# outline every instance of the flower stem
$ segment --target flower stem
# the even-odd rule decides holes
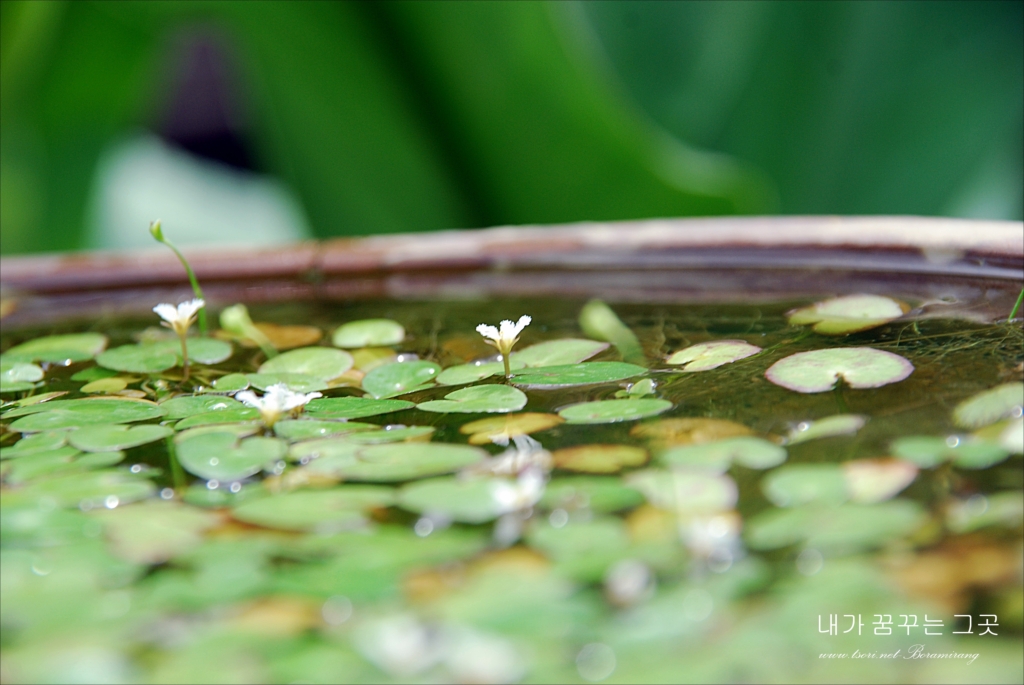
[[[185,475],[176,454],[176,448],[174,442],[174,436],[167,436],[166,441],[169,462],[172,478],[173,489],[180,495],[184,492],[186,485],[186,480]]]
[[[509,354],[501,354],[504,367],[505,377],[507,378],[511,378],[511,372],[510,367]]]
[[[185,334],[180,334],[180,338],[182,353],[182,357],[183,361],[182,366],[183,375],[182,382],[188,381],[190,368]]]
[[[169,241],[163,235],[160,221],[151,222],[149,230],[154,239],[170,248],[177,256],[185,269],[196,298],[206,301],[197,279],[192,269],[183,254]],[[207,336],[207,324],[205,306],[198,311],[198,325],[201,337]]]

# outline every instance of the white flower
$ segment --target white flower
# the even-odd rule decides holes
[[[509,357],[512,348],[518,340],[518,337],[524,328],[531,323],[532,319],[529,315],[524,315],[515,323],[509,320],[500,321],[500,329],[486,324],[481,324],[476,327],[477,332],[482,335],[487,343],[497,348],[504,363],[506,377],[510,376]]]
[[[197,312],[206,305],[204,300],[196,298],[190,301],[183,302],[176,306],[164,302],[152,308],[164,321],[162,325],[172,328],[180,337],[186,335],[188,329],[195,321]]]
[[[272,426],[284,414],[299,409],[313,399],[323,397],[319,391],[306,394],[291,391],[284,383],[278,383],[268,387],[263,397],[259,398],[251,391],[241,391],[236,394],[235,398],[247,405],[258,409],[265,425]]]
[[[519,511],[533,506],[542,497],[546,483],[546,477],[542,470],[533,468],[524,470],[513,483],[503,479],[492,484],[491,495],[494,500],[504,512],[510,512]]]

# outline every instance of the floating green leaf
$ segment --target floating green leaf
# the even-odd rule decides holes
[[[214,381],[212,385],[212,390],[217,392],[228,393],[247,389],[249,386],[249,380],[245,374],[237,373],[232,373],[221,377]]]
[[[644,358],[642,349],[636,336],[621,320],[607,304],[598,299],[591,299],[582,309],[579,316],[579,324],[584,333],[592,338],[609,342],[615,345],[625,360],[632,362],[641,362]]]
[[[441,370],[440,366],[432,362],[422,361],[393,362],[374,368],[363,379],[361,387],[376,399],[388,398],[424,389],[434,385],[434,380]]]
[[[746,526],[745,537],[751,548],[763,550],[779,548],[802,542],[808,547],[828,552],[853,552],[882,545],[899,539],[915,531],[927,520],[927,515],[918,503],[898,499],[869,505],[847,504],[839,506],[808,506],[780,509],[769,509],[755,516]]]
[[[309,466],[312,470],[349,480],[377,482],[395,482],[448,473],[477,462],[487,455],[478,448],[463,445],[405,442],[366,446],[353,444],[342,439],[327,439],[294,445],[290,451],[292,459],[320,457]]]
[[[572,405],[559,411],[559,415],[569,423],[580,424],[589,424],[610,423],[635,420],[646,417],[656,415],[668,410],[673,406],[671,402],[661,399],[617,399],[581,403]]]
[[[290,441],[310,440],[330,436],[336,436],[363,431],[380,430],[380,426],[364,423],[341,421],[332,421],[305,419],[293,420],[288,419],[279,421],[274,424],[274,431],[277,436]]]
[[[268,496],[270,494],[262,482],[244,484],[238,483],[231,485],[242,486],[234,489],[218,484],[217,488],[210,489],[207,483],[199,482],[188,487],[182,497],[184,502],[197,507],[218,509],[236,506],[249,501]]]
[[[35,382],[41,380],[44,375],[43,369],[36,364],[19,361],[12,361],[5,357],[0,359],[0,392],[19,392],[32,389]]]
[[[199,546],[202,541],[202,533],[219,522],[219,516],[180,503],[160,500],[152,500],[127,507],[118,507],[112,511],[100,511],[96,516],[102,524],[111,547],[116,555],[131,562],[142,564],[157,564],[162,563]]]
[[[207,426],[255,421],[261,417],[257,409],[245,406],[240,407],[233,407],[221,410],[195,414],[182,420],[175,425],[175,430],[180,431],[200,426]]]
[[[636,376],[646,372],[646,368],[622,362],[584,362],[584,363],[542,367],[523,370],[513,374],[511,382],[522,386],[542,388],[553,388],[580,385],[615,382]]]
[[[951,461],[962,468],[975,469],[983,469],[1005,460],[1009,455],[1009,451],[997,442],[952,436],[946,438],[930,436],[905,436],[895,440],[891,445],[892,453],[896,456],[911,462],[922,468],[931,468],[945,461]]]
[[[722,474],[733,462],[752,469],[764,469],[776,466],[784,462],[787,456],[785,449],[771,442],[760,438],[745,436],[732,438],[707,443],[672,447],[663,453],[660,459],[667,465],[687,468],[704,469]]]
[[[124,460],[124,453],[119,451],[94,454],[84,454],[70,446],[47,452],[35,453],[29,457],[17,459],[7,464],[9,468],[5,476],[5,481],[11,484],[18,484],[46,476],[72,474],[114,465]]]
[[[526,405],[527,399],[526,395],[518,389],[503,385],[482,385],[458,390],[448,394],[443,400],[437,400],[429,401],[418,404],[417,408],[424,411],[442,413],[504,413],[520,410]]]
[[[679,470],[669,471],[658,469],[647,469],[627,475],[626,479],[627,483],[641,492],[654,507],[686,514],[705,514],[730,510],[736,505],[738,494],[735,482],[728,476],[700,471]]]
[[[950,530],[959,534],[970,532],[987,526],[998,525],[1011,529],[1019,527],[1024,517],[1024,493],[1018,490],[998,492],[987,496],[975,495],[965,500],[955,501],[947,510],[947,524]]]
[[[841,467],[835,464],[791,464],[771,472],[762,479],[761,488],[770,501],[780,507],[793,507],[813,502],[829,504],[838,504],[847,500],[848,496],[847,484]]]
[[[89,366],[89,367],[77,372],[71,376],[71,380],[91,382],[97,380],[109,378],[117,376],[118,372],[110,369],[106,369],[98,366]]]
[[[875,388],[906,379],[915,369],[907,359],[889,352],[866,347],[848,347],[816,350],[794,354],[775,363],[764,373],[768,380],[777,385],[801,393],[816,393],[831,390],[841,377],[851,388]]]
[[[639,447],[624,445],[598,444],[588,444],[557,450],[552,453],[553,464],[560,469],[585,473],[605,474],[618,472],[623,468],[640,466],[646,463],[648,456],[646,450]]]
[[[69,436],[69,443],[76,448],[88,452],[101,452],[127,449],[156,441],[171,435],[173,431],[169,427],[155,425],[127,426],[115,424],[105,424],[101,425],[84,426],[72,432]]]
[[[763,349],[740,340],[720,340],[697,344],[676,352],[667,359],[667,364],[684,365],[683,371],[690,372],[695,372],[708,370],[755,355]]]
[[[0,459],[5,459],[18,457],[36,453],[52,451],[62,447],[66,444],[68,431],[50,431],[27,435],[12,446],[0,449]]]
[[[513,368],[517,368],[517,364],[523,367],[543,367],[568,365],[580,363],[607,349],[610,344],[592,340],[571,338],[547,341],[533,345],[511,354],[510,359]]]
[[[399,492],[398,503],[401,507],[420,514],[437,515],[456,521],[468,523],[483,523],[494,519],[504,513],[504,508],[492,494],[500,479],[493,478],[461,479],[450,477],[443,477],[421,481],[404,486]]]
[[[1024,383],[1015,382],[1004,384],[982,392],[958,404],[953,413],[953,418],[957,425],[967,428],[979,428],[1005,418],[1021,418],[1024,402]]]
[[[898,318],[910,310],[907,305],[887,297],[865,294],[856,294],[829,299],[789,313],[788,321],[790,325],[805,325],[812,324],[815,332],[828,335],[841,335],[870,329],[882,325]]]
[[[469,443],[477,445],[496,444],[507,445],[512,438],[545,430],[564,423],[564,419],[552,414],[527,412],[481,419],[467,423],[460,427],[459,432],[470,436]]]
[[[347,440],[356,444],[366,445],[371,444],[380,444],[405,441],[412,442],[427,442],[436,429],[430,426],[412,426],[390,425],[381,430],[367,431],[361,431],[347,436]]]
[[[498,362],[482,362],[457,365],[444,370],[437,376],[436,381],[439,385],[460,385],[479,381],[494,376],[504,374],[503,362]],[[510,367],[513,371],[524,367],[518,363],[513,353],[510,362]]]
[[[277,384],[283,384],[290,390],[294,392],[307,393],[327,389],[327,382],[319,378],[307,374],[297,373],[281,373],[264,373],[246,374],[247,380],[251,386],[265,392],[270,387]]]
[[[118,371],[135,373],[154,374],[174,367],[179,364],[180,349],[176,352],[163,345],[150,343],[135,345],[125,345],[107,350],[99,355],[96,360],[98,364],[106,368]]]
[[[77,362],[91,359],[101,353],[107,345],[107,337],[99,333],[87,332],[82,333],[55,335],[38,338],[13,347],[6,352],[4,356],[16,360],[41,361],[54,363]]]
[[[797,444],[811,440],[842,435],[854,434],[868,421],[866,416],[847,414],[841,414],[814,421],[801,423],[792,431],[788,439],[788,445]]]
[[[386,399],[382,400],[356,397],[342,397],[338,398],[324,398],[312,400],[305,408],[305,413],[313,418],[334,419],[347,419],[362,418],[399,411],[415,407],[414,403],[403,400]]]
[[[752,429],[731,420],[703,418],[683,418],[663,419],[634,426],[630,431],[631,436],[648,441],[652,448],[662,448],[675,445],[698,444],[732,437],[750,435]]]
[[[121,377],[112,377],[108,378],[102,378],[83,385],[80,389],[81,392],[92,394],[109,394],[118,393],[126,388],[128,384],[128,379]]]
[[[559,528],[540,521],[528,530],[526,538],[530,546],[542,551],[556,562],[556,571],[561,574],[586,583],[600,580],[609,566],[630,553],[630,542],[626,527],[621,520],[613,517],[599,517],[586,521],[571,521]]]
[[[161,403],[160,405],[166,412],[166,418],[172,420],[184,418],[198,414],[244,408],[243,404],[231,398],[206,395],[200,396],[183,396],[174,398]]]
[[[588,508],[597,513],[610,513],[633,508],[643,503],[644,498],[640,491],[623,483],[620,478],[596,476],[568,476],[554,479],[549,482],[539,503],[543,507],[550,510],[559,508],[571,511]]]
[[[908,461],[893,459],[860,459],[845,462],[841,464],[851,502],[862,504],[872,504],[890,499],[912,483],[918,474],[918,466]]]
[[[191,363],[216,364],[229,359],[233,353],[233,347],[229,342],[211,338],[187,338],[187,352]],[[179,339],[169,339],[150,343],[146,343],[156,349],[175,354],[180,362],[181,348]]]
[[[395,345],[403,341],[405,337],[405,331],[401,324],[388,319],[368,319],[346,323],[335,330],[332,340],[335,346],[343,348],[359,348],[375,346],[386,346]]]
[[[226,482],[240,480],[257,473],[267,466],[285,456],[288,447],[284,441],[275,438],[255,437],[240,439],[232,432],[210,432],[178,436],[175,441],[178,460],[183,468],[193,474],[205,479]]]
[[[260,498],[242,503],[232,509],[232,516],[237,520],[256,525],[287,530],[314,530],[318,532],[331,532],[352,527],[364,522],[363,511],[390,506],[396,497],[392,488],[377,486],[346,486],[322,490],[302,490]]]
[[[130,400],[97,398],[97,399],[60,400],[38,405],[33,405],[14,410],[8,413],[5,418],[26,414],[8,426],[10,430],[20,432],[35,432],[99,424],[128,423],[158,418],[164,415],[164,410],[153,403]]]
[[[342,350],[324,347],[307,347],[292,350],[283,353],[263,363],[257,371],[261,374],[299,374],[312,377],[322,381],[328,381],[341,375],[352,368],[354,362],[351,354]]]
[[[90,508],[101,507],[110,508],[152,496],[155,486],[148,480],[115,470],[101,470],[52,477],[36,481],[25,487],[13,492],[4,492],[4,507],[32,506],[45,502],[49,506]]]

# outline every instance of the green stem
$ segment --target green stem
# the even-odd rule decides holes
[[[1008,317],[1007,321],[1012,321],[1015,317],[1024,301],[1024,289],[1022,289]]]
[[[183,493],[186,486],[186,480],[184,472],[177,457],[173,436],[168,436],[166,440],[168,455],[174,490],[179,494]]]
[[[511,378],[511,374],[509,357],[510,355],[506,353],[501,355],[504,367],[505,377],[507,378]]]
[[[834,389],[834,394],[840,414],[845,414],[850,413],[844,399],[842,390],[844,385],[843,379],[839,379]]]
[[[163,235],[160,221],[158,220],[151,223],[149,230],[154,239],[170,248],[177,256],[185,269],[196,298],[206,301],[198,281],[192,269],[183,254],[169,241]],[[201,337],[205,337],[207,333],[206,307],[205,306],[198,311],[198,325]]]
[[[188,380],[190,367],[189,366],[189,362],[186,339],[186,335],[182,334],[180,338],[182,353],[182,357],[183,361],[182,366],[183,376],[182,381],[183,383]]]

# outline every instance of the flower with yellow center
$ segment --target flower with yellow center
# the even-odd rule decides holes
[[[175,331],[181,341],[183,380],[187,380],[189,373],[189,363],[186,339],[189,328],[196,320],[197,312],[205,306],[204,300],[196,298],[190,301],[182,302],[176,306],[166,303],[157,304],[152,310],[163,319],[162,325]]]
[[[509,358],[512,348],[518,340],[519,335],[526,326],[530,324],[532,320],[530,316],[524,315],[515,323],[509,320],[500,321],[500,329],[486,324],[481,324],[476,327],[477,332],[482,335],[487,343],[495,347],[499,352],[504,365],[505,376],[510,378],[511,374]]]
[[[311,400],[323,396],[319,391],[306,394],[291,391],[283,382],[269,386],[262,398],[256,396],[253,392],[248,390],[239,392],[235,395],[236,399],[251,407],[256,408],[260,413],[262,421],[267,428],[271,428],[284,414],[289,413],[295,414]]]

